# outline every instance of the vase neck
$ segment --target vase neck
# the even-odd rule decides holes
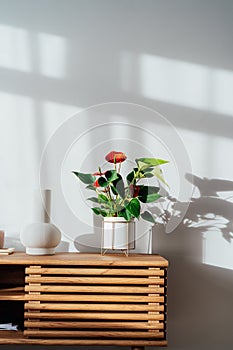
[[[34,222],[39,222],[50,223],[50,217],[51,197],[51,190],[39,190],[39,189],[34,191],[33,202],[33,216]]]

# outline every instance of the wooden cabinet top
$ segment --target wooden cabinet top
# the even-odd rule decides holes
[[[106,254],[102,256],[98,253],[92,254],[94,253],[56,253],[55,255],[39,256],[28,255],[22,252],[16,252],[10,255],[0,256],[0,265],[73,265],[78,266],[85,265],[89,265],[116,266],[144,266],[167,267],[169,262],[164,258],[159,255],[149,254],[133,254],[133,253],[128,256],[121,254]]]

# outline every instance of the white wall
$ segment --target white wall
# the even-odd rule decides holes
[[[168,340],[170,349],[222,349],[227,350],[232,348],[232,326],[233,254],[232,241],[233,223],[232,219],[233,173],[232,159],[233,145],[233,48],[232,44],[233,26],[233,2],[229,0],[122,1],[104,0],[92,1],[66,0],[0,0],[0,195],[0,225],[7,233],[6,245],[13,245],[20,249],[19,231],[28,218],[30,208],[29,191],[39,185],[40,162],[43,150],[48,143],[42,165],[42,184],[54,189],[53,220],[63,231],[63,244],[60,249],[76,250],[76,237],[80,243],[82,239],[89,245],[97,246],[96,237],[92,240],[93,223],[89,208],[85,206],[76,180],[68,175],[73,166],[87,170],[95,166],[108,150],[123,147],[130,160],[148,151],[151,155],[168,157],[171,161],[166,173],[171,189],[171,195],[178,198],[177,216],[182,214],[188,203],[188,194],[193,181],[195,191],[186,217],[172,233],[166,234],[159,225],[153,231],[153,251],[165,255],[169,260]],[[138,243],[138,251],[148,251],[148,236],[144,235]],[[99,105],[89,111],[84,110],[92,105]],[[108,104],[121,101],[121,104]],[[148,108],[158,111],[153,113]]]

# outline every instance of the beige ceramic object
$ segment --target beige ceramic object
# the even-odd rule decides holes
[[[61,233],[57,227],[50,222],[51,190],[45,189],[47,190],[39,190],[34,192],[34,222],[27,225],[23,230],[20,235],[21,242],[26,248],[26,253],[30,255],[48,255],[55,254],[55,249],[61,241]]]

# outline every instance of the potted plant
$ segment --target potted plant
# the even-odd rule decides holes
[[[113,169],[104,171],[99,167],[97,172],[91,173],[72,172],[86,185],[86,189],[94,191],[97,196],[88,198],[95,205],[91,208],[95,214],[103,217],[103,231],[102,248],[107,249],[134,249],[134,221],[141,218],[152,223],[157,222],[154,216],[147,208],[145,209],[146,203],[152,203],[158,200],[161,196],[159,193],[160,188],[157,186],[145,184],[145,179],[154,178],[166,184],[160,166],[168,162],[167,160],[152,158],[141,158],[135,159],[135,166],[124,178],[121,173],[121,165],[127,158],[123,152],[111,151],[106,155],[105,160],[113,165]]]

